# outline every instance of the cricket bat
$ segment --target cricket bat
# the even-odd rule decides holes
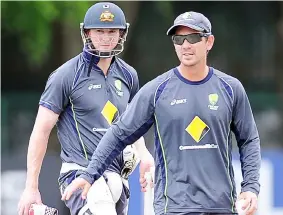
[[[145,178],[147,182],[146,191],[144,194],[144,215],[155,215],[153,205],[154,193],[154,189],[149,185],[153,182],[150,181],[154,181],[153,178],[154,173],[154,169],[152,167],[150,171],[145,173]]]

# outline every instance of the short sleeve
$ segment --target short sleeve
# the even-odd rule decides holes
[[[48,79],[46,84],[45,89],[41,96],[39,104],[53,111],[54,113],[59,114],[62,112],[67,105],[69,101],[69,97],[71,90],[71,85],[69,79],[62,70],[58,71],[57,70],[51,74]]]

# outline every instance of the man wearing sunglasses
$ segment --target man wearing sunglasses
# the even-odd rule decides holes
[[[126,111],[120,118],[118,122],[114,123],[101,140],[87,169],[81,172],[79,178],[73,181],[68,190],[64,195],[67,200],[77,188],[88,188],[106,169],[117,155],[128,145],[143,135],[153,124],[155,128],[155,190],[154,207],[156,215],[189,215],[220,215],[237,214],[236,207],[236,201],[237,197],[232,164],[232,131],[235,135],[239,149],[242,168],[243,178],[241,185],[241,192],[238,198],[242,203],[241,208],[247,210],[246,215],[254,215],[257,207],[257,196],[259,192],[259,174],[261,158],[260,153],[260,140],[248,98],[240,81],[207,65],[207,55],[213,46],[214,38],[212,34],[210,21],[202,14],[194,12],[187,12],[176,17],[173,27],[168,30],[167,35],[171,36],[174,44],[175,50],[180,61],[180,65],[159,76],[145,85],[136,95]],[[144,178],[144,173],[149,170],[147,163],[142,163],[140,179],[143,191],[147,184]]]

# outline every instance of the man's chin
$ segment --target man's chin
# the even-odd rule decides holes
[[[192,67],[196,65],[196,62],[194,61],[190,61],[184,60],[186,61],[182,61],[182,64],[187,67]]]

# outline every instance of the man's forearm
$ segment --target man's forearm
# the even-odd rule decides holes
[[[243,176],[243,181],[241,184],[242,189],[240,190],[243,192],[250,191],[258,195],[260,190],[259,177],[260,168],[261,164],[261,160],[260,147],[259,138],[257,138],[241,146],[240,151],[240,159],[242,168]]]
[[[134,145],[137,151],[139,158],[142,160],[152,159],[153,161],[153,158],[151,154],[148,150],[145,144],[145,141],[143,137],[139,138],[134,144]]]
[[[80,177],[85,179],[86,180],[91,184],[101,176],[104,172],[111,164],[116,157],[120,154],[127,145],[128,141],[120,141],[118,137],[114,134],[112,129],[109,129],[103,137],[97,147],[86,170],[81,172],[81,176]]]
[[[26,186],[27,188],[38,189],[38,184],[39,176],[44,156],[45,156],[46,151],[48,142],[49,134],[44,134],[44,132],[33,132],[30,138],[29,147],[28,146],[27,165],[27,175]]]

